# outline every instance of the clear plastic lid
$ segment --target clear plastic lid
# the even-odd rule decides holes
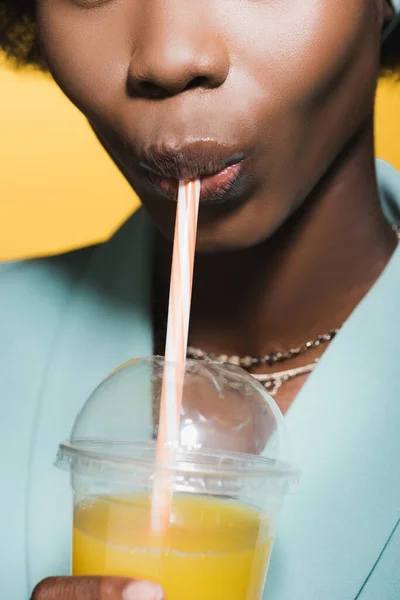
[[[249,374],[235,366],[192,360],[188,360],[184,370],[174,369],[183,379],[183,396],[180,423],[180,435],[178,451],[185,454],[185,465],[189,455],[192,465],[229,470],[229,464],[243,465],[243,471],[265,473],[277,476],[284,476],[294,484],[297,479],[297,471],[294,466],[282,415],[274,401],[262,386]],[[96,464],[103,469],[126,470],[132,462],[154,466],[158,417],[165,362],[163,357],[151,357],[131,360],[117,369],[99,385],[90,397],[77,417],[69,440],[60,445],[56,466],[67,469],[92,470]],[[167,378],[166,385],[174,385]]]

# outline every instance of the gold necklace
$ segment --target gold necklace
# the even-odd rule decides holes
[[[208,354],[198,348],[189,347],[187,353],[187,357],[208,362],[220,362],[239,366],[247,370],[254,365],[267,364],[274,364],[288,359],[297,356],[306,351],[319,346],[324,342],[332,341],[341,328],[335,330],[303,345],[292,349],[286,352],[270,353],[264,357],[245,357],[221,355]],[[251,374],[254,379],[261,383],[268,393],[274,397],[282,386],[297,377],[311,374],[314,370],[318,363],[319,359],[315,359],[313,362],[303,366],[267,374]]]
[[[255,357],[248,356],[242,357],[235,355],[230,356],[226,355],[216,355],[191,346],[187,350],[187,357],[208,362],[218,362],[238,366],[247,370],[256,366],[266,365],[271,366],[277,363],[293,358],[334,339],[340,330],[340,327],[316,338],[301,345],[283,352],[269,353],[263,356]],[[319,359],[315,359],[312,363],[299,367],[267,374],[250,374],[259,382],[260,382],[270,395],[274,397],[282,386],[297,377],[304,375],[308,375],[313,372],[318,363]]]
[[[252,377],[262,384],[270,395],[274,397],[278,391],[282,386],[298,376],[307,375],[313,372],[318,363],[319,359],[315,359],[312,363],[304,366],[268,374],[252,374]]]
[[[303,344],[282,352],[271,352],[263,356],[258,356],[254,357],[250,356],[240,357],[236,355],[229,356],[225,354],[217,355],[211,353],[207,353],[200,349],[189,345],[187,351],[187,357],[193,359],[224,363],[238,366],[247,369],[266,365],[273,366],[274,364],[288,360],[298,356],[325,343],[329,342],[335,338],[340,329],[338,328],[318,336],[314,340],[310,340]]]

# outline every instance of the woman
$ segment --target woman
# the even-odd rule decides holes
[[[52,259],[2,266],[0,324],[2,407],[2,538],[8,541],[1,554],[1,597],[23,600],[44,577],[51,577],[35,589],[33,600],[102,600],[162,598],[162,591],[151,583],[54,577],[67,574],[70,530],[68,482],[50,466],[58,441],[67,436],[78,408],[102,377],[130,357],[162,351],[177,179],[202,176],[202,197],[190,337],[191,355],[230,355],[263,380],[283,410],[304,476],[302,493],[288,501],[281,520],[265,596],[269,600],[389,600],[400,596],[399,379],[396,370],[400,354],[396,320],[400,309],[398,278],[400,258],[394,227],[400,204],[400,178],[388,165],[378,164],[378,184],[374,160],[373,109],[376,85],[382,70],[394,67],[400,59],[400,43],[396,28],[399,4],[385,0],[299,0],[280,2],[118,0],[0,0],[0,38],[2,47],[16,60],[48,68],[62,89],[88,119],[97,136],[143,201],[145,212],[139,211],[107,244]]]

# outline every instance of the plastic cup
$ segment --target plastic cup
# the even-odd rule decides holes
[[[124,576],[157,581],[164,589],[168,600],[261,600],[278,517],[285,495],[297,481],[298,473],[292,465],[281,414],[262,386],[240,369],[188,360],[184,373],[180,434],[180,441],[171,464],[156,463],[156,422],[164,365],[163,358],[153,357],[129,362],[115,372],[96,389],[77,418],[70,440],[60,445],[56,465],[69,469],[74,496],[72,571],[73,575],[99,575]],[[155,478],[161,472],[172,494],[172,505],[168,526],[161,531],[153,531],[151,525],[151,499]]]

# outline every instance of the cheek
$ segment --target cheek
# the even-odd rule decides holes
[[[243,33],[238,31],[233,49],[235,67],[243,90],[249,90],[249,114],[257,115],[259,154],[264,159],[258,162],[258,175],[262,188],[255,201],[244,207],[242,212],[221,225],[202,229],[199,236],[205,248],[216,238],[223,245],[236,248],[256,244],[274,231],[310,193],[337,155],[360,126],[371,115],[379,64],[380,34],[372,4],[363,0],[292,0],[289,8],[284,2],[264,2],[262,10],[256,10],[255,2],[248,11],[247,18],[252,30],[251,45]],[[236,21],[239,15],[232,15],[232,19]]]
[[[290,101],[302,103],[312,95],[317,95],[343,72],[360,54],[367,37],[371,41],[371,27],[375,18],[372,2],[365,0],[347,0],[343,2],[336,0],[292,0],[289,8],[286,1],[255,3],[246,8],[245,14],[231,12],[229,30],[234,31],[236,22],[247,23],[240,30],[236,27],[236,34],[232,41],[233,62],[246,69],[256,83],[263,88],[267,96],[286,103]]]
[[[131,56],[132,41],[124,8],[125,4],[113,3],[94,10],[89,10],[61,0],[39,0],[37,19],[42,47],[52,75],[62,89],[72,101],[86,116],[101,115],[110,106],[118,106],[124,91],[126,78]]]
[[[375,89],[379,70],[380,29],[372,2],[364,0],[291,0],[290,9],[282,2],[265,2],[262,17],[253,6],[251,46],[241,39],[235,45],[237,66],[250,75],[255,90],[253,108],[257,111],[260,130],[265,132],[264,141],[269,157],[273,187],[280,188],[281,196],[293,200],[294,196],[301,197],[307,194],[333,159],[360,125],[372,112]]]

